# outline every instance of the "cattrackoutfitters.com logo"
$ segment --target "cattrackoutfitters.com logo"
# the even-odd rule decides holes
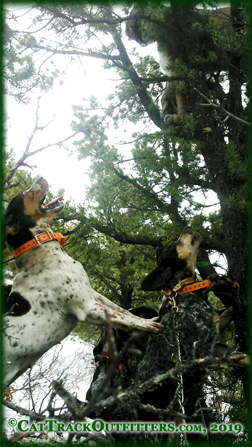
[[[185,423],[177,426],[172,422],[147,422],[149,423],[137,422],[133,423],[129,422],[105,422],[101,420],[86,420],[85,422],[67,423],[58,422],[57,420],[47,419],[43,422],[38,422],[30,424],[28,420],[24,419],[18,421],[14,418],[10,418],[8,421],[9,427],[17,427],[18,431],[22,433],[27,432],[72,432],[77,433],[90,432],[97,433],[102,432],[103,434],[115,432],[131,432],[138,433],[147,432],[151,433],[156,432],[171,433],[175,432],[188,433],[198,433],[204,435],[210,432],[212,433],[216,432],[220,433],[229,432],[237,435],[243,431],[243,427],[241,423],[225,424],[210,424],[209,428],[204,427],[202,424],[195,424]]]

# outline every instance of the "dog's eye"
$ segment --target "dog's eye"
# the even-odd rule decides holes
[[[13,218],[13,215],[11,215],[7,217],[6,215],[6,223],[5,221],[6,225],[9,225]]]

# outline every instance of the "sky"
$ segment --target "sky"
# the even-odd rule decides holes
[[[35,150],[50,143],[60,141],[73,133],[70,124],[73,118],[73,114],[72,105],[80,105],[83,98],[87,99],[93,94],[100,96],[104,93],[104,85],[109,93],[109,86],[103,73],[101,68],[97,62],[89,58],[85,67],[86,74],[82,70],[78,70],[78,62],[72,61],[66,81],[63,85],[57,85],[42,98],[39,114],[41,127],[52,120],[55,114],[54,121],[44,130],[37,133],[32,144],[31,151]],[[88,175],[85,175],[83,180],[83,173],[88,171],[87,160],[78,160],[76,154],[69,155],[66,151],[55,146],[31,157],[28,162],[31,166],[35,165],[39,168],[33,171],[34,175],[39,174],[43,175],[49,182],[52,191],[55,195],[60,188],[64,188],[66,198],[73,197],[77,203],[82,201],[83,197],[83,183],[88,181]],[[25,105],[17,103],[13,97],[8,96],[6,99],[6,110],[9,117],[9,121],[11,126],[7,134],[7,148],[13,148],[18,157],[22,154],[24,150],[35,123],[35,117],[37,105],[38,93],[33,95],[29,104]],[[74,139],[70,139],[65,145],[71,149]],[[103,76],[102,84],[100,81],[102,74]]]
[[[31,147],[31,151],[35,150],[50,143],[60,141],[73,133],[70,124],[73,118],[72,105],[81,105],[84,99],[89,99],[92,95],[101,100],[105,100],[109,93],[113,93],[115,85],[118,81],[118,76],[110,70],[104,70],[101,65],[102,61],[87,57],[82,59],[82,67],[78,61],[71,60],[63,86],[56,81],[55,86],[42,98],[39,114],[40,119],[39,124],[43,126],[52,120],[55,114],[53,122],[44,130],[36,133]],[[60,188],[65,189],[65,199],[72,198],[76,204],[83,202],[84,192],[84,187],[89,184],[88,170],[89,164],[88,160],[78,160],[77,155],[72,153],[70,154],[55,145],[28,159],[27,164],[38,167],[33,170],[33,175],[41,175],[48,180],[51,187],[51,191],[55,196]],[[19,104],[13,97],[7,96],[5,100],[5,108],[8,116],[7,125],[7,137],[6,144],[8,149],[13,148],[18,158],[24,150],[35,123],[35,117],[37,105],[38,91],[31,94],[30,104],[25,105]],[[150,54],[158,60],[158,55],[155,44],[143,48],[134,42],[127,41],[127,47],[132,48],[137,46],[137,50],[143,56]],[[18,21],[19,28],[23,30],[28,29],[29,18],[32,14],[23,15],[25,9],[18,7],[19,14],[23,16]],[[65,63],[64,56],[56,56],[55,63],[60,70],[64,69]],[[74,139],[67,141],[66,145],[71,151]],[[134,131],[134,128],[128,128],[128,132]],[[116,141],[115,133],[111,138]]]

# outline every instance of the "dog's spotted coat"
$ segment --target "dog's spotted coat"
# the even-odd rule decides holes
[[[50,242],[38,245],[16,258],[16,263],[19,270],[14,280],[8,303],[15,303],[20,304],[5,317],[4,327],[5,341],[5,357],[4,364],[5,378],[4,385],[8,386],[37,361],[45,352],[65,338],[73,329],[78,321],[101,325],[106,324],[105,306],[111,316],[112,326],[124,329],[130,328],[157,333],[163,326],[153,320],[146,320],[136,316],[121,308],[91,288],[89,279],[81,264],[73,259],[64,251],[55,239]],[[16,195],[9,204],[6,213],[6,242],[11,252],[32,239],[38,234],[50,231],[50,225],[54,218],[63,210],[64,206],[59,199],[54,200],[45,206],[42,205],[48,189],[48,184],[45,179],[39,178],[28,191]]]

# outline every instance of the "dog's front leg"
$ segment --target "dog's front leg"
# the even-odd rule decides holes
[[[92,324],[103,325],[107,323],[107,319],[104,310],[106,308],[111,318],[111,323],[113,327],[123,329],[132,329],[130,330],[138,329],[143,331],[157,333],[164,328],[163,326],[155,321],[157,317],[150,319],[146,319],[136,316],[132,314],[126,310],[116,305],[106,298],[95,292],[96,298],[96,302],[94,303],[94,307],[87,312],[86,321]]]
[[[116,311],[127,315],[131,318],[139,318],[139,317],[133,315],[132,313],[125,309],[117,305],[111,301],[109,299],[98,293],[94,290],[92,289],[93,294],[95,301],[100,303],[104,305],[108,310],[111,314],[111,311]],[[155,322],[159,317],[158,316],[151,319],[148,320],[151,321]],[[144,320],[141,317],[140,318],[140,320]]]
[[[111,301],[107,298],[92,289],[94,299],[97,302],[104,305],[109,310],[122,311],[131,315],[133,315],[125,309],[122,308]]]

